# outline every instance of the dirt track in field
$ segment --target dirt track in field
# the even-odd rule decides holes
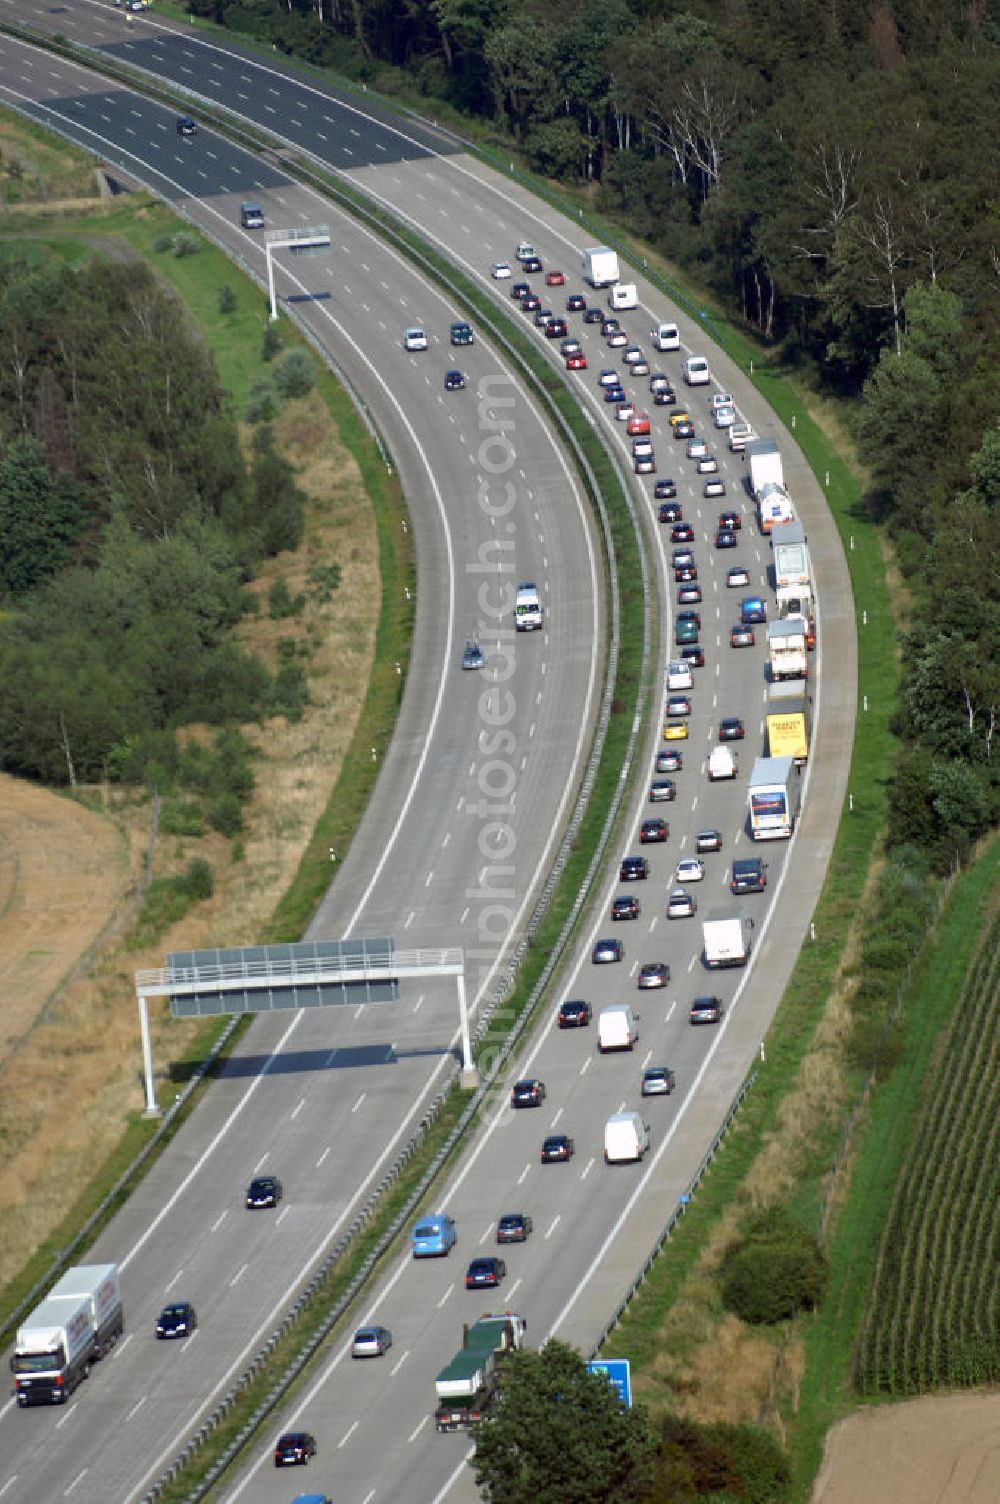
[[[812,1504],[995,1504],[1000,1498],[1000,1391],[939,1397],[929,1396],[901,1404],[864,1409],[833,1428],[828,1437],[823,1465],[812,1496]]]

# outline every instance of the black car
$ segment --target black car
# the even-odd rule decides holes
[[[620,321],[614,316],[606,314],[602,316],[601,325],[601,335],[606,338],[610,334],[620,332],[621,328]]]
[[[465,1279],[466,1289],[497,1288],[506,1276],[506,1265],[503,1259],[493,1256],[475,1258],[469,1264]]]
[[[197,1318],[194,1308],[188,1301],[171,1302],[164,1307],[158,1318],[155,1330],[156,1339],[166,1340],[184,1338],[192,1334],[197,1326]]]
[[[511,1092],[511,1106],[518,1109],[523,1108],[540,1107],[546,1096],[546,1088],[542,1081],[535,1079],[523,1079],[514,1083]]]
[[[677,522],[680,509],[679,504],[675,502],[664,502],[660,504],[658,511],[658,521],[662,524],[673,524]]]
[[[184,115],[177,117],[176,126],[176,131],[179,136],[192,137],[197,134],[197,124],[191,117]]]
[[[661,389],[653,391],[653,399],[654,405],[672,405],[676,403],[676,396],[672,388]]]
[[[592,951],[592,964],[602,964],[619,963],[623,960],[624,950],[622,942],[615,938],[603,938],[597,940]]]
[[[681,658],[687,661],[694,667],[704,667],[705,663],[705,656],[704,649],[701,645],[695,644],[691,644],[681,647]]]
[[[755,635],[753,626],[738,624],[734,624],[730,632],[730,644],[732,648],[746,648],[755,646]]]
[[[575,293],[569,295],[566,299],[566,311],[571,312],[584,311],[587,307],[586,298],[581,294]]]
[[[707,1024],[714,1024],[719,1022],[722,1016],[722,1004],[720,998],[713,996],[701,996],[694,999],[690,1009],[690,1021],[692,1025]]]
[[[671,543],[693,542],[695,537],[693,528],[689,523],[681,522],[674,525],[671,532]]]
[[[655,770],[657,774],[680,771],[683,766],[683,758],[681,750],[671,749],[663,749],[657,753],[655,763]]]
[[[744,736],[744,724],[742,720],[736,717],[727,717],[720,720],[718,731],[718,740],[722,742],[736,740],[742,740]]]
[[[512,284],[510,295],[513,300],[521,302],[523,298],[531,293],[530,284],[520,281]]]
[[[592,1008],[590,1002],[578,1000],[566,1000],[560,1007],[558,1015],[558,1027],[562,1029],[584,1027],[590,1024],[592,1017]]]
[[[733,894],[740,894],[765,891],[767,864],[759,858],[734,860],[732,865],[731,890]]]
[[[554,317],[549,319],[544,328],[545,337],[550,339],[567,336],[567,324],[565,319],[558,317]]]
[[[641,909],[639,900],[631,895],[620,895],[613,899],[610,916],[613,921],[625,921],[636,920],[640,917]]]
[[[694,563],[674,564],[674,579],[676,584],[689,584],[697,581],[698,577],[698,572],[697,567]],[[700,600],[700,595],[696,598]]]
[[[470,325],[462,320],[451,323],[450,330],[450,342],[452,346],[471,346],[474,342],[473,332]]]
[[[627,856],[622,861],[620,867],[620,881],[633,881],[647,879],[649,875],[649,864],[644,856]]]
[[[677,495],[677,489],[676,482],[669,478],[661,478],[656,481],[654,488],[654,495],[656,499],[661,500],[675,499]],[[678,506],[678,515],[673,520],[678,521],[682,520],[682,515]]]
[[[673,425],[673,437],[677,440],[689,439],[695,436],[695,428],[693,422],[687,420],[683,420]]]
[[[583,322],[587,324],[599,324],[603,322],[603,311],[598,307],[589,307],[584,311]]]
[[[461,371],[454,369],[446,372],[444,380],[444,389],[447,391],[454,391],[464,389],[466,385],[465,377]]]
[[[316,1455],[317,1445],[313,1436],[309,1432],[297,1431],[283,1434],[279,1437],[274,1449],[274,1463],[276,1467],[295,1465],[307,1465],[310,1458]]]
[[[498,1220],[496,1235],[497,1244],[504,1244],[522,1242],[526,1241],[533,1229],[532,1217],[522,1213],[503,1214]]]
[[[521,309],[527,313],[535,313],[541,309],[541,299],[535,294],[530,292],[521,299]]]
[[[565,1134],[549,1135],[544,1139],[541,1151],[541,1163],[565,1162],[573,1157],[575,1150],[574,1140]]]
[[[640,831],[640,842],[644,844],[665,842],[668,838],[669,832],[667,822],[661,818],[652,818],[643,821]]]
[[[741,530],[741,518],[739,512],[730,509],[720,512],[718,519],[718,525],[719,529],[725,529],[731,531],[737,531]]]
[[[543,266],[541,259],[537,255],[523,258],[521,265],[522,272],[526,274],[537,274],[542,272]]]
[[[247,1209],[275,1208],[281,1200],[283,1192],[280,1180],[276,1176],[270,1175],[254,1177],[247,1188],[245,1200]]]

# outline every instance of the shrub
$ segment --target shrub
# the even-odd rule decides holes
[[[262,337],[261,352],[261,360],[266,363],[274,359],[284,346],[279,330],[272,324],[268,324]]]
[[[179,259],[196,254],[200,248],[200,244],[196,237],[186,232],[179,232],[173,238],[173,249],[175,257]]]
[[[204,821],[201,807],[195,802],[188,800],[167,800],[163,806],[160,819],[160,829],[163,834],[196,838],[204,834]]]
[[[307,352],[300,350],[292,350],[276,364],[274,372],[274,382],[280,395],[285,398],[296,398],[305,396],[311,391],[315,383],[315,363]]]
[[[161,234],[154,239],[153,248],[155,254],[164,254],[172,248],[173,244],[173,237],[168,234]]]
[[[251,396],[244,415],[247,424],[256,425],[269,423],[277,415],[278,403],[275,391],[269,383],[263,382],[255,384],[251,391]]]
[[[654,1486],[649,1496],[649,1504],[689,1504],[696,1500],[741,1500],[748,1504],[775,1504],[782,1498],[791,1473],[785,1454],[772,1436],[754,1426],[719,1423],[707,1426],[669,1413],[660,1418]]]
[[[828,1269],[825,1257],[815,1237],[780,1207],[752,1217],[743,1236],[729,1246],[724,1256],[720,1273],[722,1301],[727,1308],[749,1324],[768,1324],[789,1319],[802,1310],[814,1309],[821,1301],[826,1289]]]
[[[305,674],[298,664],[284,664],[275,676],[271,706],[271,714],[282,715],[293,721],[300,720],[305,707],[309,701],[308,684]]]
[[[223,284],[218,293],[218,309],[220,314],[226,315],[235,311],[238,305],[238,301],[235,293],[231,287]]]
[[[209,826],[224,836],[232,837],[240,833],[244,828],[243,810],[241,801],[235,792],[226,791],[214,798],[209,805],[207,812]]]
[[[280,577],[270,587],[268,593],[268,610],[272,621],[300,615],[305,605],[305,598],[301,593],[293,597],[284,578]]]
[[[210,864],[202,857],[191,859],[183,877],[177,880],[180,890],[193,902],[200,901],[211,897],[214,891],[214,878]]]

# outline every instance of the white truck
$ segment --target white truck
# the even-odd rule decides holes
[[[736,757],[728,746],[720,745],[714,747],[708,758],[708,780],[711,782],[736,779],[738,772],[738,765]]]
[[[638,308],[638,293],[636,284],[619,282],[610,288],[608,295],[608,307],[614,311],[633,309]]]
[[[768,625],[767,638],[770,677],[772,684],[785,680],[800,680],[808,677],[807,623],[804,616],[789,616]]]
[[[777,442],[770,438],[754,438],[745,444],[744,455],[748,465],[748,474],[751,493],[755,500],[759,499],[765,484],[777,484],[780,488],[784,485],[781,457]]]
[[[810,616],[813,608],[811,567],[804,525],[799,519],[786,524],[772,534],[772,548],[774,579],[779,617],[791,615]]]
[[[500,1314],[485,1314],[472,1326],[464,1325],[462,1348],[438,1375],[435,1384],[438,1405],[435,1414],[436,1429],[441,1433],[468,1429],[482,1419],[495,1397],[498,1379],[498,1368],[505,1355],[523,1348],[527,1322],[513,1311]]]
[[[754,840],[787,839],[792,835],[801,805],[801,771],[792,755],[756,758],[748,789],[748,800],[751,835]]]
[[[596,289],[611,286],[619,281],[620,273],[617,253],[609,247],[603,246],[583,250],[583,279]]]
[[[651,1143],[650,1127],[638,1111],[622,1111],[611,1116],[606,1123],[604,1141],[604,1159],[607,1164],[634,1162],[641,1162]]]
[[[716,911],[708,915],[703,922],[703,958],[705,966],[713,970],[746,965],[750,955],[753,920],[734,909]]]
[[[124,1320],[119,1274],[115,1264],[74,1266],[58,1281],[49,1294],[17,1330],[14,1355],[11,1360],[16,1401],[19,1407],[64,1403],[88,1374],[90,1365],[104,1356],[124,1332]]]
[[[783,487],[775,483],[765,482],[760,493],[757,497],[757,511],[759,528],[763,534],[773,538],[775,531],[795,523],[796,516],[791,499]]]
[[[520,583],[517,587],[515,603],[515,627],[518,632],[540,630],[543,625],[543,612],[537,587],[533,582],[527,581]]]
[[[628,1004],[610,1006],[601,1010],[598,1016],[597,1044],[599,1053],[615,1050],[632,1050],[638,1039],[638,1017]]]

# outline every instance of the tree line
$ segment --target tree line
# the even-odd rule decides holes
[[[1000,3],[943,6],[927,0],[842,0],[823,11],[782,0],[751,0],[725,7],[699,0],[669,10],[651,0],[583,0],[559,8],[531,0],[299,0],[189,0],[190,8],[234,29],[251,30],[283,49],[391,89],[401,69],[412,87],[487,123],[535,169],[580,192],[707,286],[754,337],[823,391],[850,400],[848,411],[873,482],[869,504],[890,531],[913,601],[902,645],[903,705],[897,726],[903,748],[891,801],[890,843],[919,846],[936,869],[946,869],[1000,814],[994,738],[1000,701],[997,519],[1000,477],[1000,156],[992,144],[1000,138]]]
[[[239,647],[232,632],[249,605],[245,585],[263,558],[300,541],[303,501],[290,470],[263,431],[247,468],[210,353],[148,267],[94,261],[76,272],[51,262],[35,268],[9,261],[0,270],[0,664],[0,767],[54,784],[118,777],[140,782],[152,768],[168,773],[176,760],[164,755],[163,740],[192,721],[217,726],[300,709],[306,692],[298,668],[272,672]]]

